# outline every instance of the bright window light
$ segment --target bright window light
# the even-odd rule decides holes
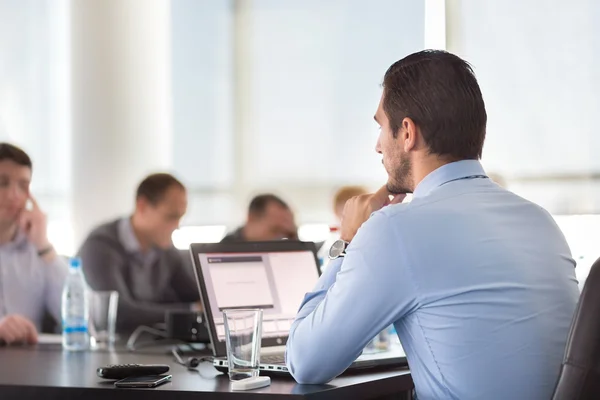
[[[48,238],[58,254],[70,257],[74,256],[76,251],[74,247],[74,234],[70,224],[65,223],[61,221],[48,221],[47,232]]]
[[[226,235],[226,226],[220,225],[213,225],[211,226],[187,226],[181,227],[173,232],[172,239],[175,247],[181,250],[188,249],[191,243],[217,243]]]
[[[600,237],[600,215],[555,215],[554,218],[564,234],[572,253],[573,258],[577,261],[576,274],[581,288],[590,271],[591,266],[600,255],[600,251],[597,242],[597,238]]]
[[[311,223],[301,225],[298,229],[298,235],[300,240],[304,241],[308,241],[319,242],[326,241],[329,237],[329,231],[330,233],[329,225],[324,223]]]

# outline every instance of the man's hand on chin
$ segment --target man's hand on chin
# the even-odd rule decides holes
[[[370,216],[374,212],[388,205],[401,203],[407,194],[398,194],[394,195],[388,191],[386,184],[375,193],[356,196],[347,201],[344,208],[341,226],[341,238],[347,242],[351,241],[360,227]],[[389,196],[393,196],[392,200]]]

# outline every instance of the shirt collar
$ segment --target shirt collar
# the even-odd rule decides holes
[[[444,184],[454,180],[475,176],[487,176],[481,164],[478,160],[462,160],[446,164],[433,171],[424,178],[417,186],[414,191],[413,197],[423,197],[428,195],[436,188]]]
[[[134,233],[130,218],[128,217],[120,220],[118,227],[119,235],[121,242],[125,249],[129,253],[141,253],[141,247]]]

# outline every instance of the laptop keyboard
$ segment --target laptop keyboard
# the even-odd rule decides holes
[[[261,364],[285,364],[285,358],[284,354],[271,354],[267,355],[261,355]]]

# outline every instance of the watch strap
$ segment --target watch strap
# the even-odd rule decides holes
[[[52,245],[49,246],[38,251],[37,253],[39,257],[42,257],[49,253],[54,249]]]

